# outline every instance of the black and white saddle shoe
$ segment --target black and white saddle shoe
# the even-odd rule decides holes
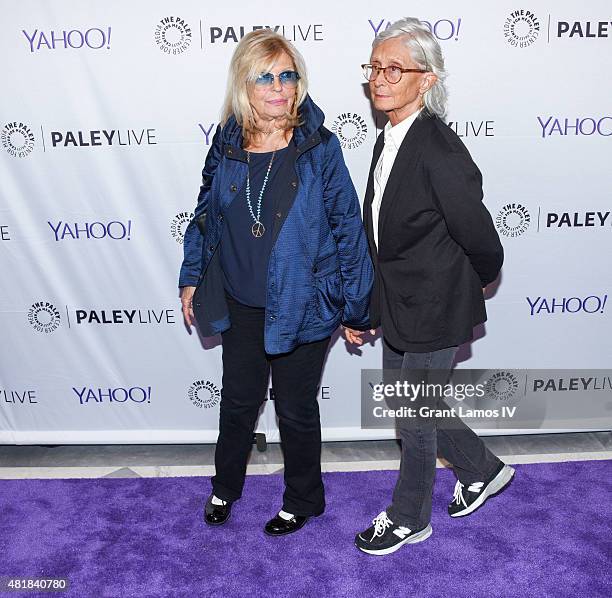
[[[459,517],[469,515],[482,506],[487,499],[504,490],[509,485],[516,471],[510,466],[500,463],[500,465],[488,480],[475,482],[467,486],[458,481],[455,486],[453,500],[448,507],[448,512],[451,517]]]
[[[213,526],[223,525],[229,518],[231,514],[232,503],[228,501],[223,501],[215,497],[212,492],[206,503],[204,518],[206,523]],[[215,498],[215,502],[213,502],[213,498]],[[219,502],[222,504],[215,504]]]
[[[408,528],[394,524],[389,518],[386,511],[382,511],[373,521],[373,525],[356,536],[355,541],[356,547],[363,552],[374,555],[385,555],[393,553],[406,544],[413,544],[421,542],[430,537],[432,533],[431,523],[421,530],[412,530]]]
[[[277,515],[267,522],[264,528],[265,533],[270,536],[281,536],[293,533],[302,528],[307,522],[309,518],[306,516],[294,515],[281,510]]]

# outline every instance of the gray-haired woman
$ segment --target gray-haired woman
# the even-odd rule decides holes
[[[482,202],[482,176],[459,137],[442,121],[446,110],[445,68],[441,48],[426,25],[415,18],[407,18],[396,22],[375,38],[370,63],[362,65],[375,109],[387,114],[389,121],[375,145],[364,205],[364,221],[375,269],[375,285],[371,296],[370,315],[372,327],[381,326],[384,340],[383,363],[384,371],[399,370],[402,377],[415,370],[427,370],[430,380],[437,369],[447,378],[459,345],[472,339],[473,327],[487,320],[482,289],[496,278],[503,262],[503,251],[490,215]],[[391,505],[374,519],[372,526],[356,536],[357,547],[364,552],[381,555],[391,553],[405,544],[423,541],[431,535],[431,505],[437,450],[453,467],[458,479],[448,513],[455,518],[474,512],[487,498],[505,488],[515,471],[502,463],[458,417],[439,420],[426,416],[396,420],[403,446],[400,473]],[[449,410],[438,396],[430,407]]]

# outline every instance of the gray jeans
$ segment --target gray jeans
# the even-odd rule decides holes
[[[500,460],[488,450],[481,439],[465,424],[458,418],[442,420],[427,418],[412,419],[409,423],[402,419],[395,420],[402,446],[399,478],[395,487],[391,506],[387,508],[388,517],[396,524],[418,531],[428,525],[431,518],[432,492],[435,475],[436,458],[438,453],[451,464],[458,479],[465,485],[488,479],[500,464]],[[388,370],[446,370],[450,374],[457,350],[456,346],[427,353],[416,353],[400,352],[383,342],[383,369]],[[443,402],[438,408],[449,408]]]

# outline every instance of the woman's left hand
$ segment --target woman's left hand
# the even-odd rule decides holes
[[[347,341],[353,344],[359,345],[363,345],[363,340],[361,337],[364,333],[364,332],[351,329],[343,326],[344,333]]]

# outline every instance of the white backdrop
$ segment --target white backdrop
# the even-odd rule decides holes
[[[474,344],[461,348],[460,368],[610,368],[610,250],[612,207],[609,185],[612,136],[612,13],[609,2],[454,2],[386,2],[384,10],[362,0],[332,3],[315,0],[300,8],[272,0],[229,4],[183,1],[121,1],[33,0],[19,3],[1,0],[3,31],[0,41],[2,92],[0,99],[0,266],[3,283],[0,305],[2,344],[0,368],[0,443],[175,442],[215,441],[221,382],[220,339],[200,339],[183,326],[176,284],[182,255],[182,233],[195,205],[203,161],[218,120],[229,59],[241,34],[259,26],[278,27],[302,51],[309,69],[311,96],[326,112],[326,125],[341,136],[346,160],[358,192],[363,196],[372,148],[379,128],[370,110],[359,65],[368,60],[374,32],[408,13],[429,22],[446,55],[450,96],[449,124],[461,135],[484,175],[485,201],[498,226],[507,256],[499,284],[487,300],[489,320]],[[359,416],[360,369],[380,367],[380,340],[355,353],[340,338],[332,345],[322,382],[320,402],[325,439],[389,437],[393,432],[360,430]],[[270,400],[258,425],[273,440],[278,437]],[[611,392],[603,377],[601,408],[608,428]]]

